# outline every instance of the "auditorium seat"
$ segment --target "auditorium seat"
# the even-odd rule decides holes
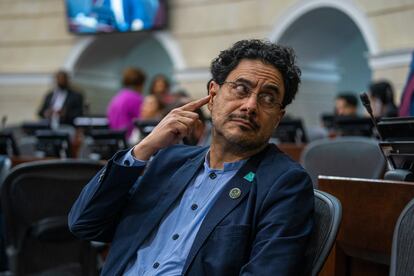
[[[378,141],[374,139],[363,137],[338,137],[334,139],[324,139],[315,141],[308,144],[303,151],[301,155],[301,163],[310,175],[313,181],[314,187],[317,187],[317,179],[318,175],[349,177],[366,178],[376,179],[381,178],[384,172],[386,161],[378,145]]]
[[[316,276],[322,268],[328,256],[335,241],[340,225],[342,214],[341,202],[333,196],[325,192],[314,190],[315,196],[314,228],[306,253],[305,271],[306,271],[308,275]]]
[[[395,227],[392,245],[391,263],[390,272],[390,276],[410,276],[414,275],[414,263],[413,259],[414,253],[414,199],[407,204],[405,208],[402,212],[397,222]]]
[[[82,189],[93,176],[104,166],[99,162],[65,159],[67,160],[50,160],[25,163],[15,167],[5,179],[1,192],[1,200],[5,226],[5,239],[10,268],[11,272],[15,275],[29,275],[46,272],[56,275],[97,275],[96,254],[89,242],[77,240],[70,232],[67,225],[67,214]]]

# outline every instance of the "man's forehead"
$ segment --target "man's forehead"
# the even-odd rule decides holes
[[[240,61],[236,67],[231,71],[229,75],[249,75],[254,76],[258,78],[274,80],[282,80],[282,76],[279,70],[273,66],[265,63],[259,60],[249,60],[245,59]]]
[[[243,79],[250,80],[254,82],[260,82],[277,85],[280,88],[284,88],[283,76],[279,70],[273,66],[265,63],[259,60],[253,60],[245,59],[240,61],[238,65],[228,74],[227,80],[233,81],[239,79]]]

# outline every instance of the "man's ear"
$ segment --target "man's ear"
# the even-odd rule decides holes
[[[281,109],[277,116],[277,123],[275,127],[279,127],[278,126],[280,122],[283,118],[286,112],[285,109]]]
[[[285,109],[281,109],[280,112],[279,116],[280,116],[279,120],[282,120],[286,112],[286,110]]]
[[[208,91],[209,91],[209,95],[211,96],[207,106],[210,111],[212,110],[212,107],[214,99],[217,94],[219,85],[214,81],[213,80],[209,82]]]

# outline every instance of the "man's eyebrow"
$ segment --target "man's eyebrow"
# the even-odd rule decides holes
[[[275,94],[279,95],[280,93],[280,89],[278,85],[272,84],[265,84],[263,87],[264,89],[273,91]]]
[[[280,93],[280,89],[279,86],[275,84],[269,83],[270,84],[265,84],[262,89],[267,89],[265,90],[271,91],[277,95],[281,94]],[[241,78],[236,79],[234,82],[237,82],[242,83],[251,87],[252,87],[255,85],[253,81],[241,77]]]
[[[251,87],[254,86],[254,83],[250,80],[243,78],[239,78],[234,81],[235,82],[242,83],[247,85]]]

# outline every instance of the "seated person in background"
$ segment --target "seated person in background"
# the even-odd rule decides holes
[[[369,95],[373,112],[374,117],[378,118],[383,117],[398,117],[398,109],[394,101],[394,93],[393,89],[391,85],[388,81],[380,81],[378,82],[374,82],[370,84],[369,89]]]
[[[354,94],[350,93],[341,93],[336,97],[335,104],[335,115],[344,116],[357,116],[358,100],[358,99]]]
[[[38,115],[42,118],[51,120],[58,119],[57,121],[62,124],[73,124],[74,117],[75,118],[83,115],[83,96],[75,91],[71,88],[68,74],[66,71],[60,70],[55,75],[55,79],[56,83],[54,88],[46,96],[44,100],[38,113]]]
[[[273,131],[284,115],[286,106],[291,103],[297,91],[300,80],[300,69],[296,66],[294,52],[289,48],[258,40],[242,40],[225,50],[212,62],[211,69],[213,80],[209,83],[208,96],[172,110],[148,136],[129,150],[117,153],[107,164],[105,168],[88,183],[75,203],[69,215],[69,227],[76,236],[88,240],[111,242],[111,248],[102,271],[102,275],[259,275],[279,276],[306,275],[304,269],[305,253],[313,226],[314,195],[311,179],[301,166],[268,142]],[[210,147],[175,145],[191,132],[199,117],[195,111],[206,104],[212,115],[212,138]]]
[[[141,92],[146,79],[145,73],[139,69],[130,67],[123,71],[122,85],[123,87],[111,100],[107,109],[107,115],[110,128],[118,130],[123,129],[127,129],[126,138],[129,138],[134,128],[134,120],[140,118],[141,110],[144,99]]]
[[[167,77],[161,74],[159,74],[154,77],[151,82],[149,91],[149,95],[155,95],[162,102],[164,106],[168,107],[169,105],[174,104],[174,98],[172,94],[171,96],[170,89],[170,83],[167,78]]]
[[[154,95],[146,95],[144,101],[142,108],[140,119],[145,120],[160,120],[164,117],[165,113],[165,106],[162,101],[161,101]]]

